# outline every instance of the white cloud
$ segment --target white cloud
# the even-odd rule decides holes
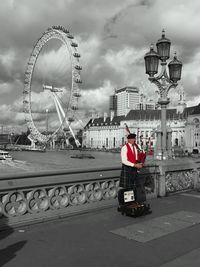
[[[36,62],[36,66],[37,70],[36,70],[43,79],[59,79],[57,78],[64,79],[63,76],[70,76],[71,74],[71,60],[70,58],[71,54],[70,54],[68,49],[65,45],[61,45],[61,42],[54,41],[55,46],[59,45],[60,47],[56,50],[52,50],[48,51],[48,46],[52,43],[50,42],[45,44],[43,48],[41,53],[39,54],[38,59]]]
[[[95,89],[90,89],[86,91],[86,90],[82,92],[82,95],[79,103],[80,103],[79,107],[83,110],[84,109],[88,111],[89,109],[93,109],[97,111],[101,111],[101,112],[105,109],[109,110],[109,97],[112,93],[113,95],[114,87],[110,81],[104,81],[103,86],[99,88]]]
[[[1,124],[5,125],[9,125],[24,124],[25,120],[24,114],[20,112],[21,113],[16,112],[12,110],[12,106],[4,104],[0,106],[0,120]]]
[[[8,69],[10,69],[14,63],[15,59],[16,59],[16,55],[14,51],[6,51],[8,52],[4,54],[0,54],[0,60],[4,66]]]
[[[115,71],[120,72],[118,73],[126,74],[127,70],[129,71],[133,64],[136,64],[142,61],[144,56],[145,50],[143,49],[136,49],[129,47],[125,47],[117,52],[116,52],[112,50],[108,50],[108,52],[104,55],[106,63],[110,64]]]
[[[183,66],[183,79],[190,80],[191,85],[196,84],[199,82],[200,72],[200,51],[198,51],[195,56],[192,60],[193,61],[189,62]]]
[[[9,83],[3,83],[1,84],[0,85],[0,95],[4,94],[8,94],[11,93],[13,88],[12,87]]]
[[[21,123],[22,117],[20,113],[15,116],[13,112],[22,112],[22,106],[21,102],[23,87],[24,73],[29,56],[37,40],[47,28],[53,25],[62,25],[70,30],[77,40],[79,45],[78,50],[81,55],[80,63],[84,67],[81,73],[83,82],[80,103],[81,110],[86,112],[92,109],[102,111],[108,108],[108,100],[114,89],[126,86],[138,86],[152,98],[155,94],[156,87],[150,84],[144,68],[144,55],[149,49],[149,45],[160,38],[162,29],[165,28],[167,37],[172,41],[172,52],[176,49],[179,58],[183,63],[182,83],[185,89],[187,99],[193,103],[199,99],[200,77],[200,52],[199,48],[200,36],[197,31],[200,26],[200,0],[172,0],[167,1],[159,0],[150,1],[128,0],[123,1],[119,0],[102,1],[92,0],[77,1],[67,0],[46,0],[42,1],[38,0],[0,1],[0,24],[4,25],[1,30],[0,43],[1,50],[0,55],[0,92],[1,96],[0,105],[3,111],[8,108],[7,114],[1,114],[3,123],[5,115],[8,122],[14,122],[13,118],[17,119],[14,123]],[[64,46],[52,45],[55,40],[46,44],[43,51],[39,56],[33,77],[33,93],[32,97],[34,109],[40,111],[47,108],[55,108],[51,98],[38,94],[44,81],[59,86],[71,87],[64,84],[70,81],[70,74],[69,55],[64,52]],[[142,81],[146,86],[141,86]],[[38,124],[43,122],[38,119]]]
[[[81,60],[82,64],[84,64],[87,69],[88,64],[89,65],[91,66],[93,63],[94,65],[98,64],[98,56],[100,56],[101,42],[98,36],[96,35],[92,35],[86,40],[84,40],[80,37],[75,38],[77,39],[79,45],[78,50],[80,51],[81,55]]]

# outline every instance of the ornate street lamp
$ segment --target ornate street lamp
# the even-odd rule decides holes
[[[169,76],[166,69],[167,61],[170,57],[170,49],[171,41],[165,37],[165,32],[163,29],[161,39],[158,40],[156,44],[157,48],[157,52],[155,52],[152,44],[150,47],[150,51],[144,55],[145,62],[146,72],[149,76],[149,80],[153,83],[157,85],[159,92],[160,97],[157,103],[161,105],[161,132],[162,136],[161,145],[161,151],[157,151],[162,155],[162,159],[167,159],[169,155],[167,149],[167,141],[166,118],[166,108],[170,101],[168,97],[168,93],[171,88],[177,87],[178,83],[177,83],[181,78],[182,63],[178,60],[175,53],[173,60],[168,64],[169,72]],[[161,70],[160,74],[156,77],[153,76],[158,72],[158,68],[159,60],[161,61]]]
[[[168,59],[170,58],[170,51],[171,41],[165,37],[165,32],[163,29],[162,34],[162,38],[158,40],[156,44],[157,48],[157,52],[160,57],[161,61],[164,62]]]
[[[181,79],[181,73],[182,67],[182,63],[177,59],[176,54],[175,52],[174,58],[168,65],[169,70],[169,74],[170,80],[174,82],[174,83],[178,83],[176,82]]]
[[[154,75],[158,72],[159,56],[154,50],[153,43],[150,47],[150,51],[149,52],[145,54],[145,59],[146,75],[147,73],[150,77],[154,77]]]

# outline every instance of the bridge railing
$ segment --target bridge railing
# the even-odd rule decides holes
[[[16,225],[25,224],[47,220],[64,217],[74,214],[81,213],[100,208],[108,207],[113,205],[117,206],[117,194],[119,187],[119,180],[121,167],[111,167],[107,168],[97,168],[55,171],[17,174],[12,174],[0,176],[0,221],[3,226],[4,222],[8,225]],[[157,196],[159,171],[156,166],[146,166],[143,170],[140,175],[144,179],[147,196],[147,198],[152,198]]]

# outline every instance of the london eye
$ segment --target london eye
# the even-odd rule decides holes
[[[81,82],[80,73],[82,68],[79,61],[80,55],[78,52],[78,45],[73,36],[68,30],[61,26],[53,26],[48,28],[37,41],[31,53],[26,67],[23,94],[23,108],[25,115],[25,121],[30,132],[29,139],[35,143],[37,142],[45,144],[56,137],[58,133],[68,131],[75,140],[77,146],[80,145],[74,134],[72,127],[78,107],[78,101],[81,95],[79,86]]]

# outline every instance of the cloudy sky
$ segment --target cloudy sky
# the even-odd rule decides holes
[[[156,88],[150,85],[144,70],[144,55],[149,49],[150,43],[155,43],[160,38],[163,27],[167,36],[172,42],[171,51],[171,58],[175,50],[183,65],[182,79],[180,83],[184,86],[188,106],[200,103],[200,36],[198,30],[200,26],[200,0],[194,0],[140,0],[55,0],[0,0],[0,25],[1,29],[0,42],[0,125],[24,125],[24,117],[22,105],[22,98],[24,75],[29,57],[34,45],[48,27],[55,25],[61,25],[70,30],[78,43],[81,56],[81,64],[83,69],[81,74],[83,82],[81,86],[82,95],[79,106],[82,114],[95,110],[101,112],[108,109],[108,100],[114,89],[126,86],[137,86],[150,97],[154,97]],[[62,47],[58,48],[56,43],[51,47],[45,46],[45,54],[40,56],[34,78],[42,84],[45,74],[45,64],[50,65],[51,58],[55,65],[62,66],[61,75],[64,69],[70,68],[62,62],[63,56]],[[177,93],[172,92],[173,99],[177,97]],[[37,79],[40,73],[41,80]]]

